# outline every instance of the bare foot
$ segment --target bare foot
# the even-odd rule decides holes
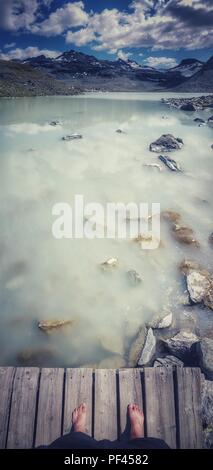
[[[86,405],[85,403],[81,403],[79,407],[75,408],[72,414],[72,421],[73,431],[76,432],[80,432],[85,433],[86,431],[86,414],[87,410]]]
[[[129,404],[128,407],[128,414],[130,421],[131,428],[130,433],[130,438],[133,439],[140,438],[144,437],[144,416],[143,412],[139,406],[135,404]]]

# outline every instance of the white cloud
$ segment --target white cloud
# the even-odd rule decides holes
[[[144,63],[149,66],[151,67],[158,68],[170,68],[174,67],[178,65],[176,61],[176,59],[167,57],[153,57],[151,56],[145,60]]]
[[[0,52],[0,59],[5,60],[9,60],[16,59],[23,60],[32,57],[36,57],[40,55],[44,55],[48,57],[55,57],[59,56],[61,52],[60,51],[56,51],[45,49],[40,49],[37,47],[33,47],[31,46],[24,49],[19,48],[13,49],[6,53],[4,53]]]
[[[127,61],[130,56],[132,56],[132,53],[125,52],[121,50],[119,52],[118,50],[117,56],[118,58],[124,61]]]
[[[70,2],[57,9],[56,11],[52,12],[48,18],[41,22],[34,24],[31,28],[31,32],[48,36],[53,36],[61,34],[69,28],[80,26],[87,24],[88,20],[88,15],[84,9],[84,4],[81,0],[73,3]]]
[[[8,43],[3,46],[4,49],[7,49],[14,48],[16,44],[15,42],[11,42],[13,43]]]

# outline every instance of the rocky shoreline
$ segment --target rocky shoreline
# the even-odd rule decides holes
[[[170,106],[170,107],[180,109],[184,111],[194,111],[199,110],[212,109],[213,107],[213,95],[205,95],[203,96],[187,98],[162,98],[162,103],[164,103]]]

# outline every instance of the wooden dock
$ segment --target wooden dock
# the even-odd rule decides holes
[[[118,439],[125,430],[127,404],[131,402],[137,403],[143,408],[145,416],[145,436],[163,438],[171,448],[202,448],[201,409],[201,374],[199,368],[178,368],[174,371],[162,368],[126,369],[113,370],[109,369],[94,369],[26,368],[1,367],[0,372],[0,448],[30,448],[49,443],[70,430],[72,410],[83,401],[87,402],[88,410],[87,433],[99,440],[104,438],[112,440]]]

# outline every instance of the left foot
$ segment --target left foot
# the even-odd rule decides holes
[[[135,404],[129,404],[128,407],[128,413],[130,421],[131,428],[130,433],[130,438],[133,439],[140,438],[144,437],[144,416],[143,412],[139,406]]]
[[[80,432],[85,433],[86,431],[86,404],[84,403],[82,403],[79,407],[75,408],[72,414],[72,419],[73,431],[76,432]]]

